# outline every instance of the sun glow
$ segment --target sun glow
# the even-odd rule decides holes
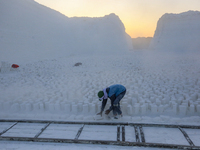
[[[111,13],[114,13],[119,16],[125,27],[127,32],[132,38],[139,37],[153,37],[158,19],[165,13],[180,13],[186,11],[192,10],[196,10],[200,11],[200,0],[141,0],[85,0],[34,0],[37,2],[51,8],[60,12],[68,17],[102,17]]]

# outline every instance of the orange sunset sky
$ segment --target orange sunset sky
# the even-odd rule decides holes
[[[156,27],[158,19],[165,13],[179,13],[191,10],[200,11],[200,0],[34,0],[37,2],[60,12],[68,17],[102,17],[111,13],[114,13],[119,16],[125,27],[127,32],[132,38],[141,37],[153,37]]]

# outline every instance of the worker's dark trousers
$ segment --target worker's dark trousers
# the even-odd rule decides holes
[[[122,113],[120,106],[120,101],[124,96],[126,92],[126,89],[125,91],[118,95],[114,101],[113,104],[113,115],[118,115],[116,114],[121,115]]]

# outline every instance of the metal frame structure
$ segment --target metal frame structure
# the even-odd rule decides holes
[[[5,120],[1,119],[0,122],[7,122],[14,123],[6,129],[0,132],[0,140],[9,141],[24,141],[41,142],[45,142],[66,143],[71,143],[92,144],[103,144],[110,145],[129,146],[150,147],[164,148],[179,149],[190,149],[200,150],[200,146],[195,146],[194,144],[184,129],[200,129],[200,126],[185,125],[163,124],[155,124],[139,123],[117,122],[76,122],[62,121],[40,120]],[[180,130],[180,131],[186,139],[188,141],[189,145],[170,144],[158,143],[147,143],[145,139],[145,134],[143,130],[143,127],[153,127],[172,128],[176,128]],[[116,141],[100,140],[85,140],[79,139],[79,135],[80,136],[85,125],[115,125],[117,126],[116,137]],[[75,138],[69,139],[47,138],[40,138],[40,135],[47,129],[50,124],[82,124],[81,128],[77,131]],[[46,125],[33,137],[14,137],[4,136],[2,135],[11,129],[16,125],[19,123],[42,123]],[[126,141],[125,136],[125,128],[126,126],[130,126],[134,127],[135,132],[135,136],[136,142],[132,142]],[[120,139],[121,136],[121,141]]]

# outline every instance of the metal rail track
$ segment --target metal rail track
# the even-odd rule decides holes
[[[200,126],[183,125],[165,124],[153,124],[139,123],[117,122],[71,122],[65,121],[31,120],[0,120],[0,123],[10,123],[10,125],[9,125],[1,131],[1,127],[0,130],[0,140],[7,141],[22,141],[43,142],[68,143],[94,144],[118,145],[121,146],[129,146],[150,147],[161,148],[182,149],[191,149],[200,150],[200,146],[196,146],[187,133],[184,129],[200,129]],[[176,128],[184,136],[188,143],[188,145],[173,144],[157,143],[149,143],[145,141],[147,141],[145,138],[145,133],[143,129],[145,127],[157,127],[165,129],[168,128]],[[84,127],[88,125],[93,126],[99,125],[97,126],[115,126],[116,128],[116,139],[108,140],[81,139],[79,138],[82,133],[88,131],[83,131]],[[41,136],[45,130],[47,130],[52,124],[57,125],[80,125],[80,127],[77,131],[75,137],[68,138],[42,137]],[[39,127],[37,134],[31,137],[19,136],[5,135],[16,126],[20,126],[20,123],[25,123],[29,125],[36,123],[42,125],[44,126],[40,128]],[[135,139],[135,142],[131,142],[127,140],[126,139],[126,131],[125,131],[128,126],[132,127],[135,134],[133,135]],[[14,133],[17,134],[19,133]]]

